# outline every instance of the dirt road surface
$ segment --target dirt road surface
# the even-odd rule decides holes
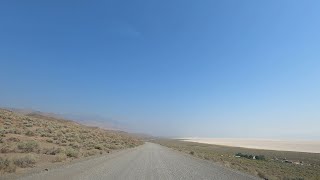
[[[93,158],[85,161],[62,166],[37,173],[30,174],[19,178],[21,180],[104,180],[231,180],[238,179],[236,180],[258,179],[249,175],[226,168],[208,161],[195,158],[190,155],[184,154],[170,149],[157,144],[149,143],[145,143],[144,145],[97,158]]]

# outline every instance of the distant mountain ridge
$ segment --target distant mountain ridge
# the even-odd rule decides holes
[[[50,119],[50,117],[57,119],[61,119],[63,121],[70,121],[74,123],[78,123],[84,125],[92,127],[96,127],[104,129],[116,131],[121,132],[125,134],[129,134],[134,137],[142,139],[147,140],[154,138],[154,137],[148,134],[133,132],[123,124],[118,121],[102,117],[95,115],[85,115],[65,114],[51,113],[39,111],[31,109],[13,108],[9,108],[5,107],[2,109],[6,109],[14,112],[20,114],[27,116],[32,117],[43,119]]]
[[[4,107],[4,109],[10,110],[17,113],[29,116],[33,116],[34,117],[39,116],[43,116],[40,118],[50,117],[77,122],[84,125],[100,127],[101,128],[113,130],[124,131],[125,127],[121,125],[118,121],[93,115],[89,115],[63,114],[53,113],[43,112],[31,109],[10,108]]]

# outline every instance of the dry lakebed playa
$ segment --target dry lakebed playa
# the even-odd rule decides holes
[[[274,150],[283,151],[308,152],[313,153],[320,153],[320,141],[316,141],[296,140],[284,140],[262,139],[253,139],[221,138],[185,138],[184,141],[195,142],[209,144],[222,145],[227,146],[240,147],[256,149]]]

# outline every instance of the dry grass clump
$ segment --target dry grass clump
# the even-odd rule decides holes
[[[262,150],[233,147],[199,143],[165,139],[160,139],[155,141],[157,143],[197,157],[200,158],[216,162],[228,167],[251,174],[264,179],[275,180],[296,180],[301,179],[320,180],[320,154],[314,153],[289,152],[283,151]],[[243,158],[239,156],[240,152],[242,155],[251,154],[257,154],[264,155],[265,159],[261,160],[250,158]],[[301,164],[289,163],[291,161],[286,161],[283,159],[288,159],[297,162],[302,162]],[[280,161],[282,159],[285,161]]]
[[[0,148],[1,168],[0,173],[14,172],[13,167],[23,168],[24,167],[32,167],[37,165],[37,161],[36,161],[28,155],[35,154],[40,161],[57,162],[61,162],[70,159],[92,156],[98,154],[108,153],[112,150],[134,147],[142,144],[142,142],[126,133],[85,126],[71,121],[45,116],[35,113],[24,115],[20,114],[4,109],[0,109]],[[15,159],[16,154],[17,156],[23,158]],[[20,155],[26,155],[28,156],[23,157]]]

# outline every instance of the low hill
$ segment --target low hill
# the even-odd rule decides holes
[[[65,120],[61,118],[57,118],[38,113],[31,113],[23,114],[4,109],[0,109],[0,174],[14,172],[23,168],[28,168],[38,166],[45,164],[71,160],[77,158],[92,156],[98,154],[103,154],[115,150],[134,147],[142,144],[143,142],[137,138],[127,133],[123,132],[103,129],[96,127],[89,127],[69,120]]]
[[[46,118],[50,118],[49,117],[57,119],[70,120],[77,122],[81,124],[91,126],[95,126],[106,129],[117,130],[122,130],[127,129],[127,126],[118,121],[114,120],[110,118],[101,117],[97,115],[75,114],[70,114],[66,113],[62,114],[56,113],[43,112],[31,109],[11,108],[3,108],[23,115],[24,115],[32,117],[35,116],[42,116]]]

